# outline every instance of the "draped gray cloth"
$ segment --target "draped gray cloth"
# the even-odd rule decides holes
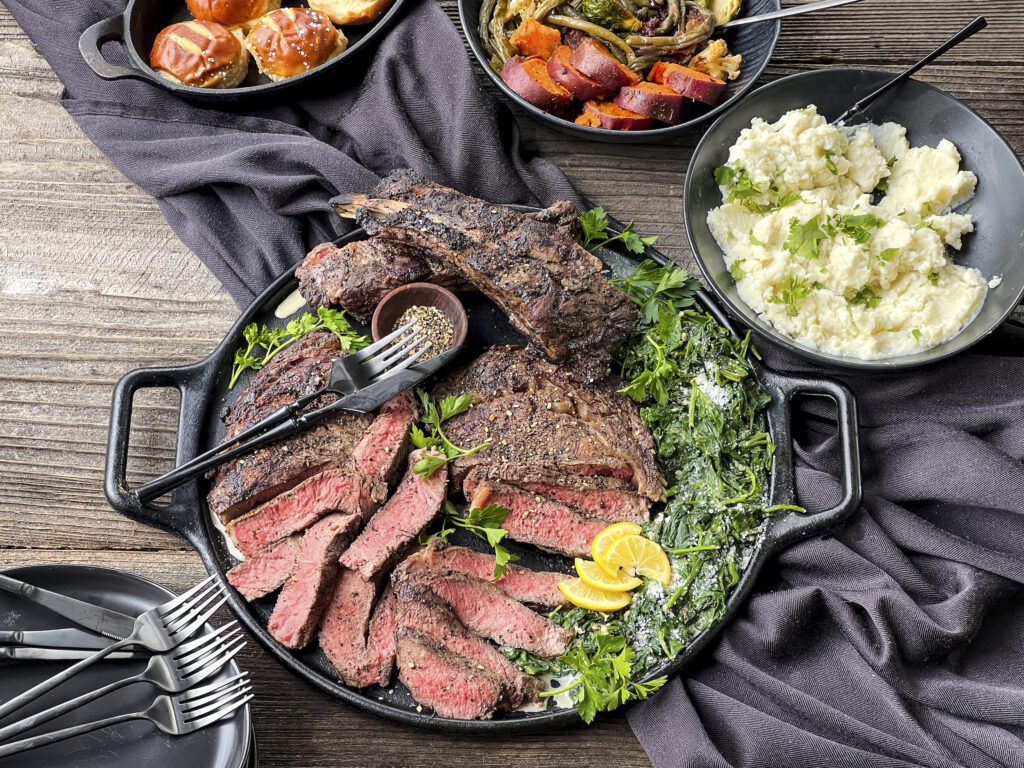
[[[926,766],[1024,766],[1024,465],[1024,335],[1006,331],[970,355],[919,371],[877,376],[832,372],[855,389],[860,407],[865,475],[864,506],[838,534],[793,545],[768,567],[749,603],[687,675],[629,713],[631,724],[657,768],[748,766],[783,768]],[[342,233],[345,225],[324,206],[333,193],[365,191],[394,167],[410,167],[442,183],[499,202],[542,203],[577,196],[559,170],[545,161],[520,157],[515,124],[481,92],[456,30],[434,2],[411,0],[409,10],[378,47],[301,97],[221,110],[185,102],[144,82],[99,80],[78,56],[77,37],[87,26],[124,8],[115,0],[3,0],[65,84],[64,107],[124,174],[156,198],[173,229],[243,304],[313,245]],[[839,497],[835,425],[824,401],[809,401],[798,420],[799,500],[812,510],[830,507]],[[779,350],[761,344],[768,363],[779,370],[820,375],[823,371]]]

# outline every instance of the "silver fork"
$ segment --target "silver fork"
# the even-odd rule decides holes
[[[145,670],[139,674],[124,678],[33,715],[0,729],[0,743],[65,713],[78,708],[125,686],[140,682],[150,683],[169,693],[181,692],[217,673],[246,643],[236,622],[232,621],[219,629],[185,643],[172,651],[151,657]]]
[[[211,576],[182,595],[162,605],[149,610],[139,615],[135,622],[133,631],[122,640],[115,642],[10,700],[0,707],[0,718],[5,717],[114,652],[127,646],[136,645],[158,654],[176,648],[207,622],[210,617],[227,599],[222,586]]]
[[[253,698],[247,672],[243,672],[226,681],[218,682],[175,695],[158,695],[150,707],[143,711],[118,715],[21,740],[0,746],[0,758],[54,743],[89,732],[138,719],[147,719],[167,734],[178,736],[185,735],[209,726],[240,708]]]
[[[415,364],[433,347],[432,342],[417,350],[416,346],[428,340],[424,331],[414,328],[416,321],[410,321],[362,350],[333,361],[327,384],[320,389],[283,406],[260,421],[211,449],[161,476],[138,487],[134,492],[141,503],[145,504],[186,482],[236,457],[281,439],[294,431],[289,429],[292,418],[318,398],[327,394],[347,395],[373,384],[386,380]],[[327,415],[326,408],[306,415],[307,424],[315,421],[318,415]],[[410,336],[389,347],[402,334],[411,330]],[[278,431],[269,431],[276,427]]]

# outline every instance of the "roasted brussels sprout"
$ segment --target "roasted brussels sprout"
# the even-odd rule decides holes
[[[583,14],[589,21],[607,28],[631,31],[638,31],[643,24],[618,0],[583,0],[582,5]]]
[[[709,0],[707,6],[714,16],[716,24],[723,24],[735,18],[741,10],[742,0]]]

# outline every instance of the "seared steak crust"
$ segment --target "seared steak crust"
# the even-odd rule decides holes
[[[418,407],[411,392],[405,391],[381,406],[375,419],[352,451],[352,464],[357,471],[388,486],[395,482],[408,449],[408,436],[410,428],[419,415]]]
[[[434,260],[455,266],[507,314],[512,324],[552,360],[569,362],[571,369],[587,380],[596,381],[606,376],[611,355],[627,336],[636,312],[633,303],[601,274],[603,266],[599,259],[577,243],[571,231],[557,225],[565,220],[565,205],[545,217],[529,216],[495,204],[467,196],[424,179],[409,170],[400,170],[383,179],[357,213],[357,220],[371,234],[429,254]]]
[[[295,535],[279,541],[240,563],[227,572],[226,578],[248,602],[272,592],[280,587],[292,576],[299,564],[301,549],[301,536]]]
[[[311,307],[340,306],[363,323],[369,322],[375,308],[382,298],[393,289],[413,282],[428,282],[452,288],[461,288],[467,283],[461,272],[453,267],[426,257],[400,243],[379,238],[352,242],[340,247],[330,243],[324,243],[315,247],[296,270],[302,296]]]

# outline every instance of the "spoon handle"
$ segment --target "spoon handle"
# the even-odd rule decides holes
[[[872,104],[880,97],[949,50],[988,26],[984,16],[978,16],[962,29],[939,47],[906,70],[857,102],[831,123],[840,128]]]
[[[739,17],[728,22],[715,26],[715,32],[723,30],[755,23],[774,20],[844,5],[861,1],[859,0],[821,0],[817,2],[785,8],[781,10],[753,16]]]

